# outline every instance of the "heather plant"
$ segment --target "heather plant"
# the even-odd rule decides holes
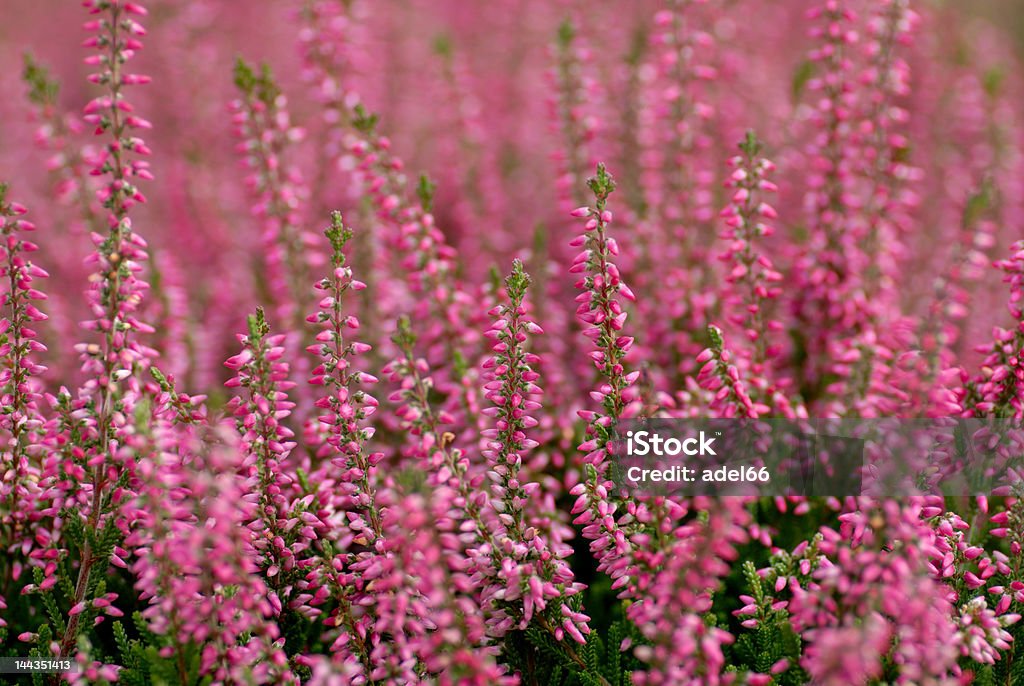
[[[83,9],[6,0],[0,51],[0,387],[0,657],[69,660],[70,670],[2,675],[4,684],[508,684],[572,686],[1024,683],[1024,471],[1017,467],[1024,435],[1024,203],[1024,82],[1008,36],[957,7],[897,0],[494,2],[319,0],[173,3],[85,0]],[[865,449],[870,488],[844,493],[678,494],[623,486],[621,430],[640,421],[749,422],[874,419],[883,428],[926,417],[941,460],[923,466],[907,442]],[[84,19],[87,76],[69,66],[66,27]],[[970,437],[1009,467],[998,481],[968,448]],[[902,468],[897,493],[883,479]],[[945,479],[966,491],[942,494]]]

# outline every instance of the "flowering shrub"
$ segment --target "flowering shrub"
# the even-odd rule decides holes
[[[463,3],[419,0],[381,7],[367,0],[251,1],[243,14],[225,0],[84,1],[86,80],[62,63],[62,32],[26,57],[20,86],[2,69],[0,172],[0,656],[70,659],[73,670],[23,677],[42,683],[718,685],[1024,683],[1024,489],[1018,481],[972,497],[657,496],[625,491],[614,482],[616,426],[635,418],[1024,418],[1024,82],[1003,36],[953,9],[886,0]],[[72,9],[42,18],[29,0],[12,0],[11,25],[63,27]]]

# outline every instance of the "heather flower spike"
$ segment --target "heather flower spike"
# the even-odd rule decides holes
[[[84,121],[95,126],[95,133],[107,139],[93,160],[92,174],[105,179],[95,194],[106,212],[106,234],[92,233],[95,250],[86,260],[95,271],[86,296],[93,319],[83,322],[82,327],[97,334],[99,341],[78,345],[84,374],[88,377],[79,394],[88,404],[74,431],[89,437],[76,461],[84,479],[65,496],[72,500],[81,498],[90,505],[75,515],[85,534],[78,550],[78,576],[71,598],[71,607],[55,654],[68,657],[78,645],[82,627],[80,609],[99,588],[94,580],[103,574],[111,556],[117,529],[126,525],[123,514],[118,515],[110,492],[124,488],[118,482],[129,480],[135,460],[121,448],[131,442],[135,406],[145,389],[138,372],[146,367],[153,352],[136,340],[136,335],[151,333],[153,329],[136,316],[148,286],[142,277],[143,263],[147,258],[147,242],[134,232],[130,211],[145,198],[135,183],[153,178],[145,158],[151,151],[135,132],[152,127],[148,121],[136,115],[124,92],[127,87],[149,83],[150,77],[126,71],[129,61],[141,47],[139,39],[146,31],[135,19],[147,13],[140,4],[92,0],[82,3],[94,18],[84,25],[91,35],[84,44],[98,51],[85,62],[99,69],[88,78],[104,91],[84,107]]]
[[[334,212],[325,234],[332,248],[330,276],[317,283],[316,288],[324,295],[318,304],[322,309],[309,317],[309,321],[319,324],[323,328],[317,337],[318,343],[309,346],[308,351],[319,356],[321,362],[314,370],[310,383],[324,388],[325,394],[315,404],[328,412],[317,419],[329,427],[329,436],[317,455],[328,458],[339,469],[346,487],[345,495],[352,498],[351,513],[350,525],[362,544],[372,546],[374,539],[382,535],[381,514],[375,501],[374,488],[376,466],[382,455],[378,453],[366,454],[364,445],[373,434],[372,429],[361,426],[378,408],[377,400],[361,387],[378,382],[372,375],[352,369],[355,358],[370,351],[369,345],[351,339],[349,332],[359,329],[359,319],[344,310],[346,293],[364,290],[365,284],[355,279],[351,268],[346,266],[345,247],[353,232],[345,225],[339,212]]]
[[[622,334],[627,314],[622,307],[619,295],[633,300],[633,294],[621,280],[620,274],[612,259],[616,251],[607,231],[613,215],[607,208],[608,197],[615,189],[615,182],[603,164],[598,164],[596,175],[587,180],[594,197],[594,205],[576,209],[571,214],[585,221],[584,232],[573,241],[573,246],[584,248],[576,257],[570,271],[582,274],[575,286],[583,292],[578,297],[577,317],[587,326],[582,333],[595,342],[590,356],[599,373],[599,388],[591,393],[591,398],[601,406],[602,411],[581,410],[580,415],[587,423],[586,440],[577,447],[584,455],[584,479],[570,491],[577,499],[572,510],[577,525],[583,525],[583,536],[591,542],[591,550],[599,560],[599,569],[613,575],[613,588],[618,588],[630,582],[628,562],[632,544],[615,519],[617,503],[611,495],[612,485],[607,479],[609,446],[616,425],[626,414],[629,388],[639,376],[638,372],[626,372],[622,360],[633,344],[633,338]]]
[[[756,241],[771,237],[775,230],[768,222],[777,217],[777,211],[764,199],[777,188],[767,177],[774,168],[772,162],[760,156],[762,145],[753,132],[749,132],[739,147],[742,155],[730,159],[730,165],[734,170],[727,182],[727,187],[733,191],[730,203],[721,213],[725,227],[720,237],[729,245],[720,258],[727,266],[726,280],[738,288],[743,288],[742,292],[729,294],[729,305],[734,308],[730,316],[731,322],[738,327],[753,346],[751,363],[760,374],[771,353],[767,339],[769,333],[780,328],[781,324],[766,318],[765,308],[781,293],[778,284],[783,276],[773,268],[772,261],[759,250]]]
[[[39,497],[39,442],[45,431],[40,377],[47,369],[38,361],[48,348],[39,340],[38,325],[47,320],[47,315],[35,305],[48,299],[38,281],[48,277],[47,272],[33,262],[30,256],[39,247],[27,237],[36,227],[23,217],[28,211],[25,207],[8,198],[8,184],[0,183],[0,278],[0,308],[0,361],[0,402],[4,409],[0,416],[0,532],[3,550],[15,550],[34,519],[35,502]],[[8,575],[17,576],[15,563],[13,558],[0,567]]]
[[[726,348],[721,330],[713,326],[708,326],[708,336],[712,344],[697,357],[697,362],[702,365],[697,378],[702,387],[713,395],[709,404],[713,410],[725,417],[742,417],[755,418],[769,411],[768,407],[754,402],[750,396],[750,392],[736,365],[732,363],[732,353]]]
[[[497,517],[494,523],[494,567],[501,570],[514,569],[514,574],[504,574],[504,583],[485,590],[485,600],[496,603],[499,610],[492,632],[501,635],[510,628],[527,629],[536,614],[543,627],[559,627],[580,644],[585,642],[584,635],[590,632],[585,615],[564,603],[582,590],[567,563],[550,545],[543,533],[529,525],[525,509],[530,496],[540,488],[540,484],[523,480],[523,455],[537,445],[526,433],[539,423],[531,414],[541,409],[539,375],[532,367],[541,360],[526,349],[527,337],[543,333],[540,327],[528,318],[524,300],[531,280],[517,259],[504,285],[508,303],[494,308],[489,313],[497,319],[485,336],[493,342],[493,356],[484,363],[487,397],[495,406],[487,413],[494,417],[494,428],[484,432],[489,447],[482,452],[488,458],[493,508]]]
[[[976,413],[981,416],[1024,418],[1024,396],[1021,391],[1024,372],[1020,364],[1020,356],[1024,346],[1024,308],[1021,303],[1024,299],[1024,241],[1018,241],[1012,246],[1010,258],[996,261],[994,265],[1004,273],[1004,281],[1010,285],[1010,294],[1007,306],[1014,323],[1013,327],[1009,329],[998,327],[993,330],[993,343],[980,349],[985,354],[981,371],[965,389],[966,398],[973,406]]]
[[[298,554],[303,557],[312,555],[305,577],[298,584],[300,592],[295,604],[307,618],[322,615],[321,606],[332,600],[338,602],[328,621],[335,629],[331,662],[320,669],[368,675],[374,670],[373,652],[384,650],[375,622],[384,621],[380,614],[364,608],[381,598],[372,585],[389,554],[383,526],[388,504],[379,493],[378,465],[384,454],[367,452],[367,444],[375,432],[366,422],[378,407],[377,400],[362,387],[378,382],[375,376],[352,368],[358,357],[370,351],[370,346],[355,340],[353,332],[360,328],[359,318],[348,313],[350,292],[362,291],[367,285],[355,279],[343,251],[353,234],[338,212],[332,212],[330,225],[324,232],[331,248],[330,273],[314,285],[322,297],[317,305],[322,308],[306,319],[318,326],[317,342],[306,349],[320,360],[308,381],[322,393],[314,404],[322,413],[315,420],[327,433],[311,432],[313,439],[322,441],[315,455],[325,461],[310,477],[300,477],[304,485],[316,480],[324,480],[315,493],[301,498],[297,504],[306,509],[302,517],[311,546]],[[330,511],[343,518],[344,524],[333,529],[326,528],[327,510],[314,515],[313,503],[330,503]]]
[[[599,129],[599,123],[591,108],[598,95],[597,81],[585,70],[591,52],[582,44],[585,39],[580,33],[576,21],[566,18],[558,26],[555,44],[555,65],[548,77],[552,84],[549,106],[552,121],[558,121],[558,132],[562,140],[562,148],[554,155],[559,167],[559,177],[556,182],[560,198],[569,208],[573,202],[581,202],[585,190],[587,169],[592,166],[591,151]]]
[[[238,149],[250,174],[246,181],[258,201],[253,213],[264,222],[265,259],[272,291],[279,300],[277,313],[285,320],[298,316],[307,300],[309,255],[314,253],[313,237],[302,230],[300,208],[306,192],[301,177],[283,161],[287,148],[302,135],[301,130],[291,126],[285,99],[266,63],[256,69],[239,57],[234,68],[234,82],[242,97],[232,103],[233,120],[240,143]]]
[[[177,666],[176,676],[187,679],[189,655],[199,652],[198,673],[219,681],[298,683],[288,669],[279,642],[279,627],[270,619],[276,614],[271,592],[260,575],[246,523],[255,517],[258,504],[246,495],[246,481],[239,477],[241,452],[229,429],[225,428],[174,440],[178,448],[145,465],[137,498],[139,521],[124,543],[133,553],[132,571],[137,579],[135,587],[146,606],[140,615],[148,630],[161,637],[158,654]],[[93,601],[93,608],[114,617],[121,614],[103,598]],[[126,630],[117,624],[118,641],[127,642]],[[160,437],[168,441],[170,433]]]
[[[55,192],[61,202],[75,205],[86,227],[93,230],[103,230],[87,162],[84,153],[73,142],[75,136],[81,134],[84,121],[80,116],[60,109],[59,98],[60,84],[45,66],[35,59],[31,53],[25,53],[22,77],[28,87],[28,99],[36,109],[34,117],[39,124],[36,134],[37,143],[53,155],[47,161],[47,166],[56,179]]]

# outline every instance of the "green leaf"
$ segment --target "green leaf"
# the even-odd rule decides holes
[[[616,185],[614,178],[607,170],[604,163],[598,163],[597,167],[596,174],[587,180],[587,185],[594,194],[598,201],[598,205],[599,209],[603,208],[604,202],[611,193],[615,191]]]
[[[52,76],[47,68],[35,60],[31,53],[26,52],[23,57],[23,69],[22,78],[29,87],[28,98],[34,104],[40,106],[51,106],[56,104],[59,91],[59,82]]]
[[[437,184],[431,180],[427,174],[423,173],[419,178],[416,193],[421,205],[423,211],[428,213],[432,211],[434,199],[437,187]]]
[[[807,84],[815,74],[816,67],[814,62],[810,60],[805,60],[796,67],[793,76],[791,86],[791,93],[792,99],[795,103],[800,100]]]

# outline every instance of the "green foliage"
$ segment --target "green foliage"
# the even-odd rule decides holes
[[[529,275],[525,270],[523,264],[520,260],[516,259],[513,263],[512,271],[505,280],[506,290],[512,303],[521,301],[525,294],[531,283],[531,279]]]
[[[1002,66],[996,65],[987,70],[982,77],[982,81],[984,89],[989,98],[994,100],[1001,96],[1006,78],[1006,72]]]
[[[603,163],[598,163],[596,175],[587,179],[587,184],[597,200],[597,206],[599,210],[603,210],[605,202],[610,195],[616,189],[616,183],[613,176],[609,173]]]
[[[454,350],[452,356],[452,375],[454,380],[460,381],[465,379],[471,367],[470,364],[461,350]]]
[[[352,119],[352,124],[356,130],[367,135],[372,134],[375,130],[379,119],[379,115],[369,112],[361,103],[354,105]]]
[[[500,290],[503,279],[498,264],[491,264],[488,273],[488,280],[489,292],[492,294],[497,294]]]
[[[639,634],[630,622],[621,620],[611,625],[603,635],[599,631],[593,630],[582,647],[569,639],[557,641],[543,628],[532,625],[525,631],[515,632],[508,637],[502,658],[512,669],[521,672],[524,684],[560,686],[629,686],[632,682],[631,673],[642,666],[630,651],[621,650],[624,641],[639,642]]]
[[[415,345],[417,338],[415,334],[412,330],[410,318],[405,315],[401,315],[396,322],[396,331],[391,340],[403,351],[407,351],[411,352]]]
[[[450,59],[453,53],[453,45],[451,36],[445,33],[439,33],[434,39],[432,47],[435,54],[445,60]]]
[[[990,213],[994,206],[995,202],[994,194],[995,190],[991,181],[986,179],[979,189],[975,190],[967,199],[962,215],[961,224],[964,229],[974,229],[976,223]]]
[[[173,392],[173,387],[164,373],[155,365],[150,367],[150,372],[156,382],[163,392]]]
[[[48,648],[49,643],[53,641],[56,637],[48,625],[42,625],[38,631],[38,637],[33,648],[29,652],[29,657],[38,658],[46,658],[51,657]],[[41,685],[43,681],[42,675],[36,674],[33,677],[33,683]]]
[[[791,95],[793,102],[799,102],[808,83],[813,77],[815,73],[815,65],[813,61],[809,60],[803,60],[796,68],[793,75],[791,85]]]
[[[204,686],[212,682],[212,677],[201,677],[199,672],[201,656],[201,648],[193,641],[182,643],[162,637],[149,641],[131,639],[121,623],[117,623],[114,628],[115,640],[119,654],[119,661],[123,668],[119,673],[119,683],[131,686],[157,686],[165,684],[180,684],[192,686]]]
[[[432,211],[437,184],[430,179],[426,173],[420,175],[416,189],[416,193],[421,205],[423,211],[428,213]]]
[[[353,234],[350,228],[344,224],[342,214],[336,210],[331,213],[331,224],[324,232],[332,248],[333,256],[333,262],[336,267],[344,265],[345,261],[343,250],[348,241],[352,238]]]
[[[262,307],[257,307],[255,313],[248,316],[248,329],[251,338],[255,340],[261,339],[269,333],[269,325],[266,320],[265,313]]]
[[[757,137],[753,130],[747,130],[744,139],[738,146],[743,153],[749,158],[754,158],[759,156],[763,148],[761,141]]]
[[[559,25],[557,33],[557,42],[560,49],[565,50],[571,45],[576,36],[576,29],[572,21],[567,18]]]
[[[767,674],[778,661],[784,659],[788,661],[789,668],[775,677],[775,683],[785,686],[796,686],[807,682],[809,676],[799,666],[802,649],[802,641],[789,622],[788,612],[771,607],[774,600],[765,589],[780,576],[777,569],[771,569],[766,577],[762,578],[753,562],[748,560],[743,564],[742,571],[746,584],[745,594],[753,597],[758,608],[756,628],[743,630],[732,649],[731,663],[738,669]],[[780,566],[789,566],[780,560]]]
[[[720,353],[724,345],[724,342],[721,330],[717,327],[713,325],[709,325],[707,328],[707,332],[710,342],[710,347]]]
[[[59,82],[52,76],[47,68],[35,60],[31,53],[26,52],[23,57],[23,68],[22,79],[29,86],[28,99],[34,104],[41,107],[52,106],[56,104],[59,92]]]
[[[256,68],[240,57],[236,61],[234,69],[234,82],[237,88],[246,95],[269,106],[274,104],[281,92],[275,81],[269,66],[265,63],[261,64]]]
[[[43,591],[40,593],[42,602],[48,618],[50,622],[56,629],[56,633],[62,635],[66,629],[64,618],[64,612],[58,607],[54,593]],[[37,567],[33,569],[34,577],[37,586],[43,583],[44,577],[43,570]]]

